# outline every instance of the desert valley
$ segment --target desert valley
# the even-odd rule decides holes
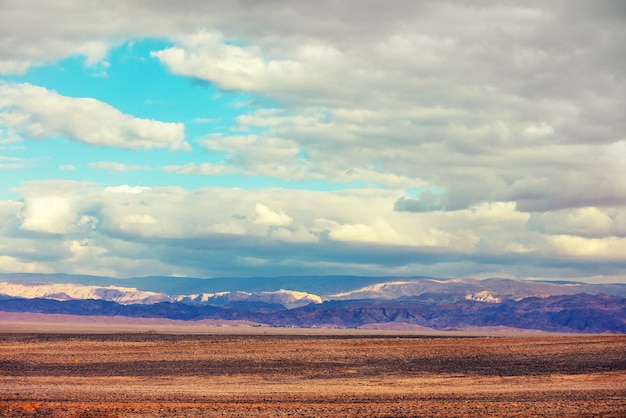
[[[478,416],[538,417],[589,416],[619,417],[626,415],[626,286],[519,281],[502,279],[368,278],[347,276],[307,278],[205,280],[180,278],[118,279],[99,277],[5,275],[0,290],[0,416],[126,417],[253,416],[451,417]],[[288,280],[293,290],[283,289]]]
[[[331,331],[326,336],[300,329],[278,334],[257,327],[230,332],[207,327],[204,334],[186,335],[142,332],[132,331],[98,334],[6,333],[0,336],[0,414],[7,417],[42,416],[85,417],[212,416],[320,416],[384,417],[417,416],[441,417],[486,416],[534,417],[546,416],[571,417],[589,416],[620,417],[626,415],[626,336],[496,335],[473,337],[458,334],[420,335],[414,333]]]

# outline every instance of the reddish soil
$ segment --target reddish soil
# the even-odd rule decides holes
[[[0,334],[0,416],[127,417],[154,416],[364,416],[384,417],[405,416],[572,416],[626,417],[626,336],[613,336],[423,337],[335,335],[177,335],[128,333],[91,335],[67,334]]]

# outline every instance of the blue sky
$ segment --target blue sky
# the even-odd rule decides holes
[[[116,276],[183,275],[199,277],[339,274],[498,277],[626,282],[626,163],[625,78],[626,12],[622,2],[493,2],[469,5],[464,2],[323,2],[152,2],[150,7],[113,1],[102,4],[67,0],[43,6],[34,1],[4,2],[0,19],[0,271],[93,274]]]
[[[113,147],[88,147],[68,140],[61,135],[52,135],[36,147],[20,148],[7,155],[26,160],[42,160],[24,171],[22,181],[52,178],[82,181],[108,182],[115,178],[110,170],[89,168],[89,162],[112,162],[132,166],[141,166],[141,169],[126,171],[120,180],[123,185],[129,182],[150,186],[180,185],[186,187],[199,187],[211,185],[254,186],[268,184],[268,180],[253,177],[244,179],[230,175],[204,177],[193,175],[183,175],[183,180],[178,176],[162,172],[159,168],[169,165],[200,164],[206,162],[216,163],[223,159],[223,153],[203,152],[195,141],[208,135],[229,132],[237,116],[248,111],[258,105],[259,99],[244,92],[222,92],[207,81],[171,75],[158,60],[150,56],[151,51],[165,48],[171,44],[164,40],[142,39],[114,47],[108,52],[105,63],[88,65],[83,56],[74,56],[45,65],[30,68],[24,73],[6,77],[5,81],[13,83],[27,83],[45,87],[61,95],[76,98],[89,97],[114,107],[123,113],[139,118],[184,124],[185,136],[193,152],[176,153],[153,150],[140,155],[136,152],[125,152]]]
[[[151,52],[172,47],[168,40],[141,39],[126,42],[111,49],[102,63],[88,64],[83,56],[75,56],[45,65],[30,68],[22,74],[12,74],[3,79],[12,84],[25,83],[42,86],[61,95],[74,98],[91,98],[112,106],[121,112],[137,118],[184,124],[185,139],[190,147],[189,152],[172,153],[168,151],[152,150],[141,155],[136,152],[124,152],[112,147],[89,147],[69,141],[62,135],[51,135],[37,147],[9,149],[6,155],[13,158],[39,162],[24,171],[22,181],[52,178],[80,181],[109,182],[115,178],[115,171],[124,172],[123,177],[117,173],[121,182],[147,186],[178,186],[189,188],[212,186],[306,188],[316,190],[333,190],[354,186],[358,182],[336,182],[331,179],[320,181],[299,181],[267,175],[244,176],[230,173],[208,176],[193,174],[174,174],[161,170],[165,166],[193,164],[197,166],[204,163],[217,164],[224,161],[227,153],[203,149],[197,142],[211,135],[230,135],[237,130],[235,118],[260,108],[275,109],[276,105],[269,100],[243,91],[227,91],[219,89],[208,80],[173,75]],[[93,169],[93,163],[118,163],[127,167]],[[263,134],[264,128],[246,128],[245,134]],[[10,186],[4,190],[10,193]]]

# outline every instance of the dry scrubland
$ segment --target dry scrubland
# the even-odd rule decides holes
[[[477,338],[443,337],[256,335],[180,335],[120,333],[94,335],[64,334],[0,334],[0,416],[126,417],[141,416],[414,416],[626,416],[626,336],[569,336],[481,337]]]

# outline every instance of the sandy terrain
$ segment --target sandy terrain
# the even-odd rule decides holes
[[[327,335],[371,336],[499,336],[505,333],[512,336],[571,335],[577,334],[552,334],[536,330],[525,330],[500,326],[494,327],[474,327],[470,329],[439,331],[415,325],[394,323],[386,324],[369,324],[356,329],[335,328],[331,327],[309,328],[272,327],[247,321],[231,320],[208,320],[188,321],[157,318],[146,318],[111,316],[84,316],[52,314],[0,312],[0,333],[47,333],[82,334],[123,333],[123,332],[140,333],[211,335],[217,334],[234,335]]]
[[[0,416],[67,416],[71,417],[160,416],[452,416],[626,416],[626,336],[605,336],[445,337],[270,335],[180,335],[147,333],[85,334],[0,334]]]

